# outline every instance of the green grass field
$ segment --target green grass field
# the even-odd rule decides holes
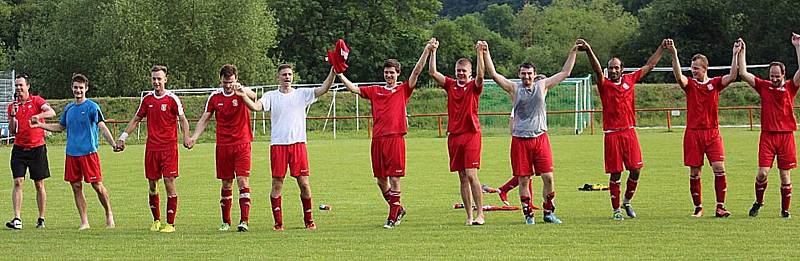
[[[551,137],[555,163],[558,215],[565,223],[561,225],[544,224],[537,212],[537,225],[525,226],[520,212],[487,212],[487,225],[464,227],[464,211],[452,209],[453,203],[460,201],[457,176],[447,172],[446,138],[407,138],[407,177],[403,179],[403,201],[409,213],[404,222],[394,230],[383,229],[387,208],[375,185],[370,171],[368,139],[312,139],[309,144],[314,203],[332,205],[332,211],[314,211],[319,230],[309,231],[303,229],[298,189],[289,179],[284,190],[284,218],[287,231],[273,232],[268,196],[269,186],[268,142],[253,143],[251,232],[244,233],[215,231],[219,223],[219,181],[214,178],[214,144],[200,144],[191,151],[181,149],[181,177],[178,183],[180,199],[176,234],[162,234],[148,231],[151,219],[147,203],[147,188],[142,165],[144,146],[131,146],[123,153],[112,153],[108,145],[101,148],[101,160],[118,228],[110,230],[104,228],[102,208],[90,188],[85,187],[92,230],[78,231],[79,220],[68,185],[63,182],[63,146],[49,147],[52,176],[48,181],[47,229],[35,229],[35,191],[31,182],[26,182],[23,215],[25,227],[22,231],[3,230],[0,239],[6,253],[0,259],[225,259],[394,259],[407,260],[430,259],[738,259],[782,259],[800,256],[797,218],[786,220],[779,217],[778,174],[773,170],[766,196],[766,204],[758,218],[747,218],[747,211],[752,203],[758,132],[741,129],[727,129],[722,132],[726,143],[728,182],[728,208],[734,215],[727,219],[715,219],[711,210],[701,219],[690,218],[692,208],[688,185],[688,171],[682,164],[682,132],[640,131],[640,137],[645,163],[639,188],[633,203],[640,217],[617,222],[611,220],[608,192],[578,192],[577,187],[585,183],[606,183],[602,161],[602,135],[556,135]],[[509,136],[483,137],[482,183],[498,186],[510,177]],[[0,217],[4,221],[12,216],[10,198],[11,178],[7,177],[0,182]],[[713,209],[713,174],[706,168],[703,176],[705,206]],[[496,194],[484,194],[486,204],[500,204]],[[8,162],[11,148],[0,149],[0,162]],[[541,204],[541,180],[535,180],[537,205]],[[234,203],[233,219],[238,218],[238,205]]]

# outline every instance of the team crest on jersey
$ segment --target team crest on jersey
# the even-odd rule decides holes
[[[238,100],[232,100],[232,106],[237,107],[238,105]]]
[[[711,91],[714,89],[713,85],[712,84],[708,84],[707,87],[708,90]]]
[[[161,104],[161,109],[162,111],[166,111],[167,109],[167,104]]]
[[[631,87],[626,83],[623,83],[622,85],[623,89],[627,90]]]

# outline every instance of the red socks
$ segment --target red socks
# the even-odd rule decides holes
[[[221,198],[220,203],[222,211],[222,218],[224,223],[231,224],[231,218],[232,194],[232,190],[229,190],[221,189]]]
[[[633,197],[636,190],[638,184],[638,180],[634,180],[629,177],[627,180],[625,195],[625,202],[629,202]]]
[[[282,208],[281,206],[282,202],[282,198],[283,197],[279,196],[275,198],[270,197],[272,212],[276,227],[277,226],[281,226],[283,225],[282,218]]]
[[[760,204],[763,204],[764,200],[764,194],[768,184],[766,179],[762,181],[760,181],[756,180],[755,185],[756,202]]]
[[[241,210],[240,217],[241,215],[240,222],[248,222],[249,220],[249,214],[251,202],[250,195],[250,189],[251,188],[247,187],[246,188],[242,188],[238,191],[240,192],[239,198],[240,212]]]
[[[725,172],[714,172],[715,178],[715,186],[716,198],[716,202],[718,205],[723,204],[726,200],[727,184]]]
[[[781,203],[782,211],[789,211],[791,199],[792,187],[791,183],[789,184],[782,184],[781,187]]]
[[[396,221],[399,211],[402,207],[401,203],[400,202],[401,192],[399,191],[394,191],[390,190],[389,192],[388,190],[389,200],[389,214],[388,219],[392,221]]]
[[[523,214],[526,216],[524,217],[529,217],[533,216],[533,210],[531,207],[531,199],[530,197],[520,196],[520,201],[522,206]]]
[[[611,199],[612,209],[616,210],[620,208],[620,181],[610,181],[609,184],[609,191]]]
[[[170,224],[174,225],[175,222],[176,212],[177,214],[178,196],[176,195],[172,196],[168,196],[167,207],[167,223]]]
[[[554,190],[553,192],[551,192],[547,195],[545,197],[545,201],[543,205],[544,211],[544,212],[548,213],[552,213],[555,209],[555,207],[553,201],[554,198],[556,194]]]
[[[693,203],[695,207],[700,207],[702,204],[702,187],[701,178],[700,176],[692,177],[690,175],[690,191]]]
[[[310,198],[307,199],[301,198],[301,200],[303,208],[304,221],[306,225],[313,223],[312,214],[312,199]]]
[[[507,192],[510,191],[519,185],[519,182],[518,177],[514,176],[503,185],[501,187],[497,188],[503,192]]]
[[[159,220],[161,219],[160,214],[160,202],[159,195],[157,194],[149,194],[149,205],[153,218],[154,221]]]

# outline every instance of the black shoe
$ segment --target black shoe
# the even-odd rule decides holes
[[[782,210],[781,212],[781,216],[785,219],[789,219],[791,216],[790,212],[785,210]]]
[[[625,203],[627,204],[623,204],[623,208],[624,208],[627,215],[628,216],[631,218],[636,218],[637,216],[633,209],[632,208],[630,204],[631,203]]]
[[[384,226],[383,227],[383,228],[390,229],[394,229],[396,225],[396,223],[395,222],[391,220],[387,220]]]
[[[759,211],[762,206],[762,204],[757,202],[754,202],[750,210],[749,211],[749,216],[752,217],[756,217],[759,213]]]
[[[44,218],[38,218],[36,225],[36,228],[45,228],[45,222]]]
[[[404,208],[401,208],[398,212],[396,220],[394,223],[395,226],[400,224],[406,214],[406,212]]]
[[[7,228],[18,230],[22,229],[22,223],[21,219],[17,218],[15,218],[5,224]]]

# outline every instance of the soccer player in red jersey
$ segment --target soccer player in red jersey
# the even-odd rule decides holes
[[[148,181],[149,187],[149,205],[154,221],[150,227],[150,231],[158,231],[167,233],[175,231],[175,219],[178,203],[178,196],[176,191],[175,180],[179,175],[178,168],[177,133],[178,121],[180,124],[184,142],[189,141],[189,123],[185,116],[183,106],[178,96],[165,89],[168,81],[166,66],[156,65],[150,69],[152,91],[145,95],[142,99],[135,115],[130,121],[125,129],[118,138],[117,143],[119,150],[124,150],[127,137],[143,119],[147,117],[147,140],[145,154],[145,177]],[[157,186],[159,180],[163,177],[167,195],[167,223],[161,224],[160,201]]]
[[[44,180],[50,176],[49,164],[47,154],[47,148],[45,142],[45,132],[41,129],[31,128],[28,122],[33,121],[43,121],[56,115],[45,99],[29,93],[30,86],[27,74],[20,74],[15,76],[14,84],[15,88],[15,101],[9,104],[7,110],[9,122],[8,128],[10,135],[15,137],[10,162],[12,175],[14,180],[12,194],[12,204],[15,218],[6,223],[6,227],[13,229],[22,229],[21,210],[23,195],[23,188],[26,170],[28,171],[37,191],[37,202],[39,218],[37,219],[36,228],[45,228],[45,219],[46,193]]]
[[[478,171],[480,167],[481,149],[481,132],[478,114],[479,98],[483,88],[484,74],[483,51],[477,44],[476,75],[472,80],[472,64],[469,58],[460,58],[455,65],[455,79],[447,77],[436,70],[436,53],[439,43],[434,37],[429,42],[430,54],[428,71],[430,76],[436,81],[437,85],[443,88],[447,94],[448,122],[447,130],[448,134],[448,149],[450,161],[450,172],[458,172],[460,183],[460,192],[467,218],[466,225],[483,225],[485,221],[483,210],[483,200],[481,186],[478,176]],[[477,212],[473,216],[473,201],[477,208]]]
[[[724,206],[727,189],[727,184],[724,163],[724,150],[722,138],[719,132],[718,113],[719,95],[731,82],[735,81],[738,75],[737,58],[740,47],[738,42],[734,43],[730,72],[723,76],[708,78],[707,74],[708,66],[708,59],[703,54],[696,54],[692,57],[691,70],[693,78],[683,76],[676,48],[672,39],[665,39],[666,47],[672,58],[673,73],[679,86],[683,89],[687,97],[687,124],[685,132],[683,145],[684,151],[684,165],[690,167],[690,194],[695,207],[692,217],[699,217],[703,216],[701,181],[701,171],[704,163],[703,155],[707,156],[715,177],[716,206],[715,217],[727,217],[731,214]]]
[[[512,138],[510,154],[513,173],[518,179],[520,199],[526,224],[535,224],[534,213],[532,207],[529,185],[532,175],[541,176],[543,185],[544,204],[544,222],[558,224],[563,223],[555,214],[554,198],[556,194],[554,188],[552,152],[547,132],[547,123],[545,98],[548,90],[556,86],[569,76],[574,65],[577,51],[583,48],[585,43],[582,39],[578,39],[570,51],[561,71],[547,78],[534,82],[533,80],[536,74],[535,65],[528,63],[523,63],[519,68],[518,73],[521,83],[515,83],[496,72],[488,47],[488,43],[482,41],[478,43],[483,55],[487,72],[492,79],[505,91],[509,94],[513,103],[514,120],[512,124]]]
[[[761,130],[758,154],[759,167],[755,182],[755,191],[756,199],[749,212],[750,217],[756,217],[763,204],[764,193],[767,187],[767,177],[776,157],[777,159],[781,183],[781,217],[790,218],[790,205],[792,189],[790,170],[797,167],[796,148],[794,133],[797,129],[794,111],[794,100],[798,91],[800,80],[800,69],[796,72],[791,80],[785,80],[786,69],[784,64],[779,62],[771,62],[769,69],[769,80],[760,79],[747,71],[745,58],[746,46],[740,38],[742,49],[739,54],[739,68],[740,76],[760,95],[761,111]],[[800,66],[800,35],[793,33],[790,41],[794,47]]]
[[[335,75],[333,69],[320,87],[312,88],[292,88],[293,76],[293,67],[287,63],[278,66],[277,79],[279,83],[279,88],[265,93],[260,100],[256,101],[247,96],[245,92],[237,89],[236,94],[242,97],[246,105],[253,111],[270,111],[271,135],[270,144],[270,161],[272,176],[272,186],[270,197],[273,216],[275,223],[272,229],[278,231],[283,230],[282,200],[281,193],[288,166],[291,176],[295,177],[300,190],[300,196],[303,209],[305,227],[310,230],[316,229],[316,225],[312,218],[312,205],[311,190],[308,176],[310,175],[306,145],[306,108],[316,101],[318,97],[327,93],[333,83]]]
[[[629,172],[626,189],[622,206],[629,217],[635,218],[636,214],[632,208],[630,202],[634,195],[639,179],[640,171],[643,165],[639,142],[634,128],[636,124],[635,99],[634,85],[655,67],[662,55],[665,45],[663,40],[655,52],[640,69],[631,73],[623,74],[623,63],[619,58],[613,57],[608,62],[608,78],[605,77],[599,61],[590,46],[586,43],[587,53],[591,66],[595,74],[595,78],[602,105],[604,140],[605,173],[610,173],[609,188],[614,220],[623,220],[620,208],[620,190],[621,174],[626,168]]]
[[[337,74],[348,90],[372,102],[372,116],[374,121],[371,148],[371,156],[373,175],[377,180],[377,184],[384,198],[389,203],[389,213],[384,228],[391,229],[400,223],[407,212],[400,202],[401,193],[400,178],[405,176],[405,143],[404,136],[407,132],[406,105],[416,85],[418,77],[421,73],[431,49],[427,45],[407,80],[399,85],[397,79],[401,72],[400,63],[394,59],[387,59],[384,64],[383,71],[385,86],[374,85],[363,87],[357,87],[342,74]]]
[[[231,211],[233,195],[232,188],[234,177],[239,190],[240,222],[236,231],[243,232],[248,231],[250,205],[251,205],[249,180],[251,165],[251,143],[253,138],[251,129],[249,111],[242,97],[235,94],[237,90],[245,92],[251,100],[256,98],[256,94],[248,88],[242,86],[238,81],[238,70],[236,66],[231,64],[225,64],[220,70],[219,74],[221,85],[221,89],[212,93],[207,100],[205,111],[197,122],[195,130],[187,145],[191,149],[207,125],[210,118],[214,114],[216,121],[216,177],[222,181],[220,202],[223,222],[219,227],[219,231],[229,231],[231,223]]]

